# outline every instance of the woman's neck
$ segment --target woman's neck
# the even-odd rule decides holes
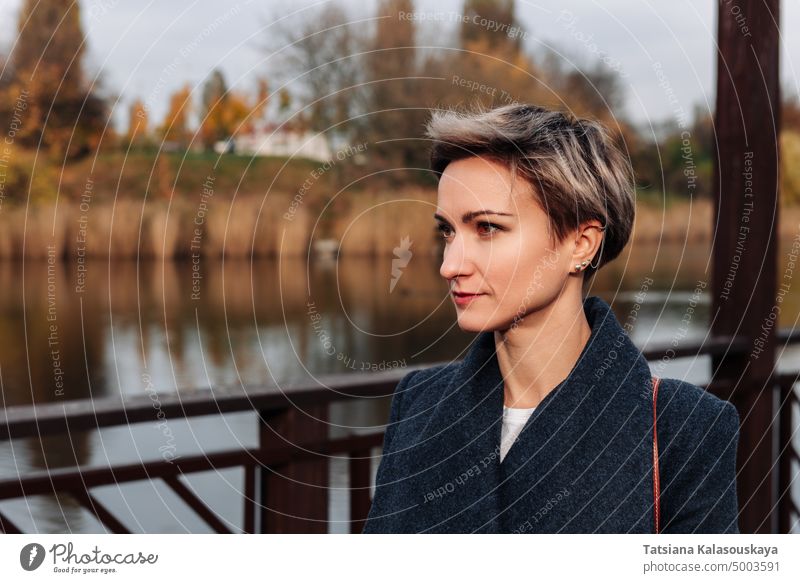
[[[515,327],[501,332],[495,330],[495,340],[498,363],[504,383],[504,403],[507,407],[520,408],[536,407],[556,386],[568,376],[591,335],[591,328],[585,316],[582,297],[562,295],[545,308],[529,314]]]

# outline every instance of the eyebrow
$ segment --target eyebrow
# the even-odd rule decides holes
[[[472,211],[462,214],[462,222],[465,224],[469,223],[471,220],[479,216],[486,215],[513,216],[513,214],[504,212],[487,210],[481,211]],[[444,222],[450,222],[442,216],[435,212],[434,218]]]

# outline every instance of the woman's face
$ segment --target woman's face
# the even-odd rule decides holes
[[[568,235],[561,244],[553,245],[549,236],[547,215],[538,205],[527,182],[517,176],[512,194],[512,175],[504,165],[482,157],[470,157],[449,163],[439,181],[436,217],[445,246],[440,272],[448,282],[457,313],[459,327],[465,331],[502,331],[516,327],[525,316],[548,305],[557,298],[570,275],[576,242]],[[454,292],[478,295],[461,299]]]

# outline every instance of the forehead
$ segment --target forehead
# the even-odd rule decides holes
[[[509,168],[499,162],[481,157],[475,156],[451,162],[445,169],[440,179],[438,189],[438,209],[448,212],[488,209],[515,214],[528,207],[533,201],[528,184],[520,177],[514,178]]]

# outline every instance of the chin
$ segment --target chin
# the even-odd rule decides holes
[[[480,330],[482,324],[482,321],[474,317],[467,315],[459,315],[457,318],[457,324],[463,332],[475,332]]]
[[[493,331],[497,329],[497,325],[494,323],[486,321],[486,319],[464,314],[457,319],[458,327],[464,332],[472,332],[477,333],[489,331]]]

